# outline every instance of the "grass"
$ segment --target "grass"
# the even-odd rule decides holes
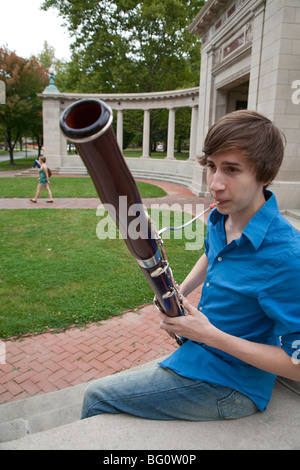
[[[141,270],[131,255],[122,239],[114,239],[98,240],[96,230],[99,220],[94,210],[50,210],[41,209],[37,211],[27,210],[0,210],[1,225],[0,232],[1,251],[0,256],[0,337],[7,338],[12,336],[63,328],[74,324],[83,325],[89,322],[99,321],[152,301],[153,294]],[[176,280],[179,284],[188,273],[200,255],[199,249],[186,251],[185,238],[174,240],[165,240],[166,252]]]
[[[132,149],[128,150],[124,150],[122,154],[126,157],[133,158],[140,158],[142,154],[142,149]],[[174,155],[175,159],[182,160],[187,160],[189,157],[189,153],[188,151],[184,151],[182,152],[174,152]],[[167,152],[151,152],[151,158],[162,159],[166,158],[167,154]]]
[[[14,165],[10,165],[10,161],[0,162],[0,171],[7,171],[27,169],[31,168],[35,160],[38,156],[38,154],[34,157],[31,156],[26,158],[14,159]],[[132,149],[128,150],[124,150],[123,153],[124,156],[130,158],[140,158],[142,154],[142,149]],[[187,160],[189,157],[189,153],[186,151],[180,153],[176,152],[174,153],[174,157],[179,160]],[[166,152],[151,152],[151,158],[163,159],[167,156]],[[0,155],[4,153],[0,151]]]
[[[98,197],[92,181],[89,177],[58,177],[52,176],[50,182],[51,189],[54,198],[89,198]],[[37,183],[37,179],[33,177],[6,177],[4,178],[0,178],[0,197],[5,198],[32,198],[35,194]],[[142,198],[149,197],[161,197],[166,195],[165,191],[157,186],[149,184],[149,183],[137,182]],[[39,196],[42,198],[48,197],[47,193],[43,188]]]
[[[27,169],[31,168],[34,162],[35,158],[39,155],[37,154],[36,153],[36,157],[32,157],[32,156],[25,158],[15,159],[14,161],[15,165],[10,165],[10,160],[6,161],[0,162],[0,171],[11,171],[18,170]]]

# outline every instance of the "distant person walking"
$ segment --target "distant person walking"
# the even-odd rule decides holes
[[[46,201],[48,202],[46,203],[53,203],[53,199],[49,184],[50,182],[49,177],[48,168],[46,164],[46,157],[42,156],[40,156],[38,161],[39,161],[40,166],[39,171],[39,176],[37,188],[35,197],[29,200],[34,203],[36,203],[40,193],[41,189],[43,185],[48,193],[50,199]]]

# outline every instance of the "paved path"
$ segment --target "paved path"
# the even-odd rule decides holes
[[[27,154],[26,151],[22,151],[14,152],[14,160],[21,159],[23,158],[37,156],[38,154],[38,150],[27,150]],[[10,158],[9,152],[8,154],[0,155],[0,162],[9,162]]]
[[[29,335],[19,338],[11,338],[0,344],[1,352],[5,352],[5,364],[0,364],[0,404],[49,392],[59,390],[82,383],[157,359],[175,350],[176,346],[171,338],[159,328],[159,319],[157,309],[152,305],[146,305],[117,317],[104,321],[87,325],[83,328],[72,327],[60,333],[48,332],[36,335]],[[46,207],[50,210],[54,208],[97,208],[99,204],[99,199],[54,199],[54,204],[47,204],[46,200],[40,199],[36,205],[25,199],[0,199],[0,209],[36,209]],[[146,205],[163,202],[171,204],[175,203],[186,204],[206,204],[211,201],[195,197],[189,190],[173,184],[152,181],[167,192],[167,196],[161,199],[145,200]],[[190,295],[190,301],[196,305],[200,295],[200,290]]]

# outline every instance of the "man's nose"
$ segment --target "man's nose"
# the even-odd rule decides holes
[[[211,177],[211,180],[209,185],[210,189],[211,190],[217,192],[217,191],[221,191],[225,189],[225,182],[221,172],[220,171],[216,171]]]

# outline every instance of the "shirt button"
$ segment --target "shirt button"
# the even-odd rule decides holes
[[[222,261],[222,257],[218,257],[218,261],[221,262]]]
[[[199,310],[202,311],[203,311],[203,307],[200,307]]]
[[[207,281],[206,286],[209,287],[210,285],[209,281],[208,283]]]

